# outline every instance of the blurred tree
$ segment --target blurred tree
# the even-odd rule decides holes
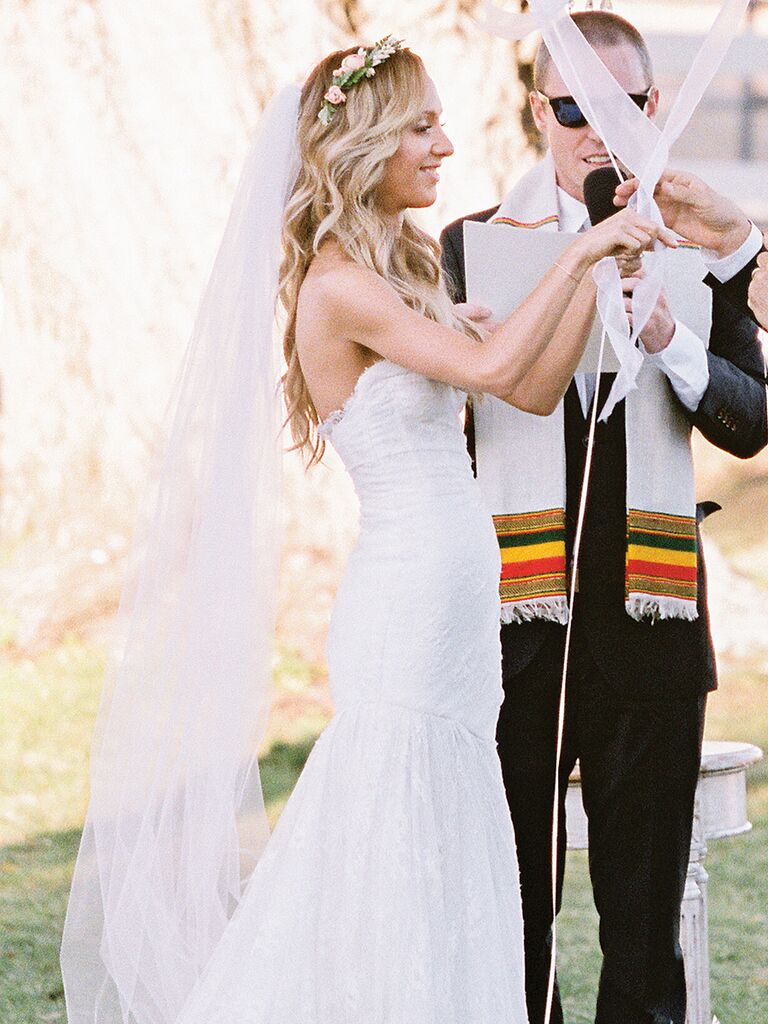
[[[20,648],[41,644],[113,608],[131,527],[164,404],[218,240],[252,129],[273,88],[306,72],[327,50],[397,33],[423,56],[443,98],[457,155],[447,164],[440,202],[424,221],[435,233],[450,217],[489,205],[520,175],[531,158],[518,120],[524,97],[513,47],[480,33],[473,24],[480,0],[412,0],[408,5],[364,0],[173,0],[115,5],[104,0],[7,0],[0,9],[0,38],[5,56],[0,66],[0,279],[3,283],[1,453],[3,486],[0,600],[11,611],[5,631]],[[292,644],[317,657],[337,573],[353,534],[354,506],[346,483],[331,457],[328,468],[304,476],[296,460],[290,461],[284,630]],[[306,600],[308,567],[315,577]],[[299,514],[312,507],[311,523]]]

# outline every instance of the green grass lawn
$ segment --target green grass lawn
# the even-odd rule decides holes
[[[97,703],[102,664],[99,652],[74,640],[34,660],[9,660],[0,665],[0,841],[3,845],[0,867],[0,1024],[33,1024],[65,1021],[58,965],[58,949],[69,883],[87,799],[87,750]],[[768,1019],[768,767],[764,762],[750,773],[750,812],[755,828],[752,834],[712,844],[706,866],[710,876],[710,930],[713,1007],[723,1024],[755,1024]],[[265,792],[272,819],[279,814],[317,734],[330,711],[321,675],[296,659],[282,657],[277,668],[277,697],[262,769]],[[594,995],[599,967],[595,916],[589,891],[585,854],[569,853],[565,906],[560,925],[560,973],[568,1023],[593,1021]],[[768,710],[763,699],[764,681],[758,670],[731,674],[709,708],[710,736],[752,741],[768,749]]]

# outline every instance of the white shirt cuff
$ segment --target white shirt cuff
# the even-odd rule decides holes
[[[727,282],[746,266],[763,247],[763,235],[753,222],[749,236],[737,250],[725,257],[719,258],[715,251],[702,248],[701,254],[708,271],[722,283]]]
[[[681,322],[675,320],[675,329],[672,339],[666,348],[657,353],[649,353],[642,347],[646,358],[665,373],[681,403],[692,413],[697,409],[709,383],[709,371],[705,344],[693,331]]]

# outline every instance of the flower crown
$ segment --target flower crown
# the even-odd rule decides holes
[[[403,48],[403,41],[391,35],[375,43],[368,51],[363,47],[359,48],[357,53],[346,56],[338,69],[334,70],[332,84],[326,93],[318,117],[324,125],[328,125],[339,107],[346,102],[346,92],[363,79],[373,77],[375,73],[375,68]]]

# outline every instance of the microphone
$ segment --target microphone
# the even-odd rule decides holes
[[[620,211],[613,203],[615,190],[621,180],[612,166],[605,166],[591,171],[584,180],[584,199],[592,226],[600,223]]]

